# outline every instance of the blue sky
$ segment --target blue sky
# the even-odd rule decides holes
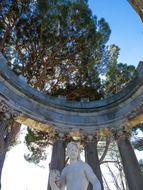
[[[89,0],[89,6],[92,10],[93,12],[98,18],[99,19],[103,17],[108,23],[111,29],[111,35],[108,44],[114,44],[118,45],[121,49],[119,59],[118,61],[121,62],[129,64],[138,65],[139,61],[143,61],[143,24],[140,19],[138,15],[128,2],[127,0]]]

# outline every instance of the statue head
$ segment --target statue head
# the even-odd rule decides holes
[[[69,159],[75,159],[80,160],[80,149],[77,143],[73,142],[69,142],[71,143],[68,143],[67,147],[67,151],[66,152],[68,158],[69,156]]]

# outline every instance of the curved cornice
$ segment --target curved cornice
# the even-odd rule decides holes
[[[138,73],[136,79],[130,83],[127,87],[117,94],[109,98],[97,101],[86,102],[82,102],[68,101],[64,99],[53,97],[47,96],[36,90],[32,88],[23,81],[10,69],[6,63],[6,59],[0,54],[0,99],[14,109],[20,112],[23,117],[30,118],[38,122],[53,126],[57,130],[62,131],[77,130],[81,130],[86,133],[92,133],[102,128],[113,128],[120,127],[126,123],[131,119],[142,113],[143,95],[143,63],[140,63],[138,67]]]
[[[48,106],[58,108],[65,110],[75,111],[79,110],[81,112],[86,112],[83,110],[88,109],[88,111],[93,112],[95,108],[96,109],[102,109],[102,107],[113,105],[115,103],[120,102],[132,95],[141,84],[142,86],[142,82],[143,76],[142,77],[143,66],[143,62],[140,62],[137,69],[138,73],[138,75],[127,87],[117,94],[102,100],[90,101],[91,102],[85,101],[69,101],[64,98],[56,97],[45,95],[37,90],[33,88],[32,88],[24,81],[20,78],[10,69],[6,63],[6,59],[4,58],[2,54],[0,54],[0,73],[1,81],[5,82],[6,83],[13,87],[17,92],[21,92],[24,96],[28,98],[38,102],[42,105],[42,104]]]
[[[143,23],[143,0],[128,0],[129,2],[138,14],[140,17]]]

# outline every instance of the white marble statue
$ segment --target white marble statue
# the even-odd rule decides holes
[[[93,190],[101,190],[101,185],[98,179],[91,168],[88,164],[80,160],[80,150],[77,144],[73,142],[70,142],[67,146],[67,155],[69,158],[70,164],[66,166],[63,170],[61,174],[61,177],[59,171],[55,170],[51,170],[50,175],[50,185],[52,190],[65,190],[65,186],[67,190],[87,190],[89,182],[92,184],[93,188]]]

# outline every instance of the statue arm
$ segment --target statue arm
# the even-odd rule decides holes
[[[85,170],[86,176],[89,181],[92,185],[93,186],[93,190],[101,190],[101,186],[100,182],[94,173],[91,167],[87,164],[86,165]]]
[[[64,180],[61,180],[60,185],[60,190],[65,190],[65,184]]]
[[[59,177],[57,173],[58,172],[59,174],[59,171],[57,170],[52,170],[51,169],[50,174],[49,178],[50,176],[49,181],[51,188],[51,190],[60,190],[60,189],[57,184],[58,180],[57,182],[57,177]]]
[[[61,190],[54,182],[53,184],[49,184],[51,185],[51,189],[54,190]]]
[[[55,182],[51,181],[50,182],[51,190],[65,190],[65,184],[62,182],[60,182],[59,187]]]
[[[61,190],[65,190],[65,188],[66,182],[65,184],[66,178],[66,173],[64,168],[61,174],[60,184],[60,188]]]

